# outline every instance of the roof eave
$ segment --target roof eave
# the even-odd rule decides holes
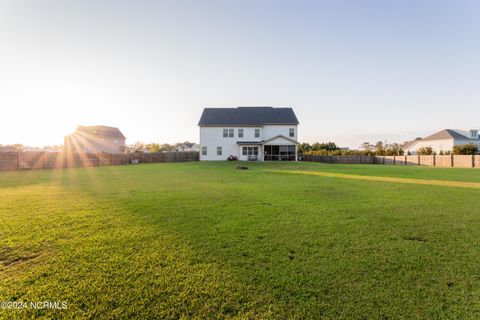
[[[237,127],[260,127],[268,125],[299,125],[299,123],[273,123],[253,124],[204,124],[198,123],[198,126],[201,127],[226,127],[230,126]]]

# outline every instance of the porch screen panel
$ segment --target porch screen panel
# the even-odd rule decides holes
[[[295,146],[293,145],[267,145],[265,146],[264,147],[264,159],[267,161],[295,161]]]

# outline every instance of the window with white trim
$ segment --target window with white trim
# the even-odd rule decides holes
[[[239,138],[243,138],[243,129],[238,129],[238,136]]]
[[[206,146],[202,146],[201,151],[202,151],[202,155],[205,156],[207,155],[207,147]]]
[[[293,128],[289,128],[289,137],[294,137],[295,135],[295,129]]]
[[[255,129],[254,134],[255,138],[259,138],[260,136],[260,129]]]
[[[228,128],[224,128],[223,131],[223,137],[226,138],[233,138],[234,136],[234,129],[232,128],[233,129]]]
[[[242,155],[250,155],[248,156],[254,155],[258,155],[258,146],[250,146],[246,147],[242,147]]]
[[[222,147],[221,146],[217,146],[217,156],[221,156],[222,154]]]

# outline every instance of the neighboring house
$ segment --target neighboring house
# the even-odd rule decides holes
[[[199,145],[195,143],[186,142],[182,143],[178,143],[174,146],[177,152],[184,152],[199,151]]]
[[[79,126],[74,133],[66,136],[64,140],[65,150],[67,152],[84,152],[91,153],[96,152],[119,153],[125,153],[125,137],[118,128],[105,126]]]
[[[417,154],[417,150],[421,148],[427,147],[431,147],[435,153],[452,151],[454,145],[459,145],[471,143],[477,144],[480,148],[480,138],[478,134],[478,130],[474,129],[467,131],[461,130],[445,129],[422,139],[417,139],[414,141],[407,142],[403,147],[404,152],[414,155]]]
[[[195,144],[191,147],[190,151],[195,152],[200,152],[200,145],[196,143],[193,143]]]
[[[200,160],[225,160],[232,155],[241,160],[274,161],[297,161],[298,127],[299,123],[292,108],[256,107],[238,107],[236,108],[205,108],[198,124],[200,128]]]

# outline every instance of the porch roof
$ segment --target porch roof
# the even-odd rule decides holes
[[[262,141],[237,141],[237,144],[242,145],[262,145]]]

